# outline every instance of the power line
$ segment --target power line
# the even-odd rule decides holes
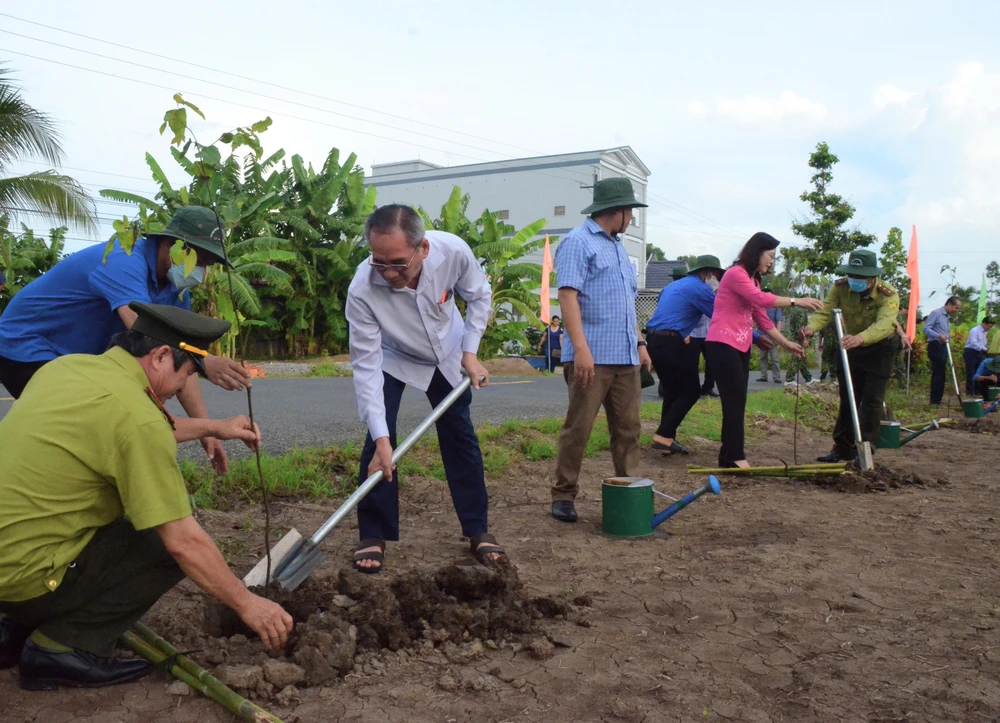
[[[405,121],[501,145],[536,154],[543,155],[543,153],[511,144],[395,114],[328,97],[250,77],[151,52],[138,47],[125,45],[104,39],[86,35],[1,12],[2,16],[62,33],[117,47],[133,53],[139,53],[217,73],[303,95]]]
[[[18,33],[0,28],[0,32],[53,46],[144,69],[162,73],[206,84],[300,107],[346,118],[368,124],[457,145],[489,153],[510,156],[493,150],[396,126],[338,112],[299,102],[249,90],[230,85],[167,70],[120,58],[78,48]]]
[[[66,49],[91,55],[98,57],[184,78],[246,93],[319,111],[402,132],[409,133],[490,153],[496,153],[513,159],[511,155],[452,140],[438,137],[403,128],[337,112],[261,93],[232,86],[134,62],[120,58],[61,44],[11,31],[0,29],[0,31],[16,36]],[[268,85],[292,92],[296,92],[329,101],[392,117],[410,122],[415,122],[449,132],[488,141],[488,142],[534,153],[540,155],[544,155],[540,152],[500,141],[455,130],[420,122],[401,116],[386,113],[376,110],[310,93],[244,76],[181,60],[139,49],[133,48],[109,41],[69,31],[4,13],[0,15],[48,29],[80,37],[132,51],[138,51],[151,56],[200,68],[261,84]],[[732,227],[717,222],[706,216],[675,202],[671,201],[647,191],[648,195],[666,205],[674,208],[685,215],[689,216],[700,222],[709,224],[728,234],[733,234],[739,238],[743,238],[743,233]],[[579,172],[569,171],[572,173],[584,175]],[[559,175],[551,177],[561,178]],[[385,138],[377,135],[375,137]]]
[[[272,111],[255,106],[235,101],[218,98],[200,93],[187,93],[192,97],[201,98],[249,109],[268,114],[276,115],[305,122],[355,133],[415,147],[424,148],[442,153],[460,156],[487,163],[485,159],[435,147],[428,146],[369,132],[337,125],[288,113]],[[175,93],[178,89],[154,83],[68,63],[25,53],[4,48],[0,48],[0,52],[5,52],[61,66],[144,85]]]

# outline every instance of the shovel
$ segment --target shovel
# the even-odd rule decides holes
[[[317,548],[328,534],[352,512],[360,502],[384,478],[381,470],[371,475],[348,497],[336,511],[310,538],[306,539],[295,529],[290,530],[272,549],[270,555],[273,567],[270,582],[277,582],[285,591],[295,591],[325,559],[326,555]],[[393,467],[470,386],[472,379],[466,378],[453,389],[393,452],[392,457]],[[262,586],[266,584],[267,557],[265,556],[242,580],[247,587]]]
[[[945,343],[949,365],[950,366],[957,399],[961,405],[963,398],[960,389],[953,361],[953,358],[951,349],[950,338],[949,341]]]
[[[863,471],[873,471],[874,466],[870,444],[862,439],[860,424],[849,364],[848,353],[842,346],[843,330],[842,309],[833,309],[833,313],[844,376],[851,413],[860,465]]]

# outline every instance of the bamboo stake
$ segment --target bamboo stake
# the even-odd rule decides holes
[[[168,643],[139,622],[135,627],[145,637],[140,637],[134,631],[126,631],[122,637],[123,642],[137,654],[159,667],[172,658],[175,662],[166,671],[192,688],[221,705],[240,719],[249,723],[283,723],[280,719],[239,695],[216,678],[185,656],[181,655]],[[144,639],[147,634],[153,639]]]

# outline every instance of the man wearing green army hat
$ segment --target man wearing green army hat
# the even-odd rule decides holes
[[[578,480],[588,439],[598,412],[603,404],[607,417],[616,476],[635,476],[640,460],[639,436],[641,429],[639,406],[641,393],[640,364],[650,370],[652,363],[646,349],[646,342],[640,339],[635,306],[637,294],[637,274],[621,240],[633,217],[633,209],[647,206],[636,198],[628,178],[606,178],[595,183],[592,203],[580,212],[589,217],[560,241],[555,252],[559,304],[568,338],[563,343],[562,359],[569,395],[569,407],[560,437],[556,466],[556,481],[552,488],[552,517],[563,522],[576,522],[577,516],[574,501],[579,491]]]
[[[104,244],[96,244],[64,258],[49,271],[20,290],[9,303],[0,319],[0,381],[15,399],[20,397],[28,382],[43,365],[66,354],[101,354],[106,350],[112,335],[132,327],[137,315],[128,307],[131,302],[169,305],[190,310],[190,288],[204,282],[206,267],[217,263],[228,264],[222,241],[222,232],[213,210],[198,206],[179,207],[163,231],[138,239],[129,255],[117,242],[105,260]],[[230,391],[250,386],[246,370],[231,359],[209,355],[204,360],[206,376],[213,383]],[[203,418],[209,416],[195,376],[177,396],[190,418]],[[192,273],[185,275],[183,265],[174,264],[169,251],[177,240],[197,253],[197,264]],[[206,437],[200,440],[218,473],[225,473],[227,465],[225,450],[216,438]]]
[[[180,431],[162,405],[206,369],[204,349],[228,330],[229,322],[214,320],[175,307],[132,302],[133,325],[115,336],[111,348],[101,355],[68,354],[46,364],[0,423],[0,501],[0,669],[19,665],[21,688],[47,691],[59,686],[100,687],[138,680],[153,669],[144,659],[114,659],[114,642],[164,594],[186,576],[208,594],[234,609],[269,649],[284,647],[293,621],[281,607],[251,593],[229,569],[214,542],[193,518],[188,495],[176,460],[177,442],[205,436],[241,440],[253,449],[260,443],[259,431],[244,417],[192,420]]]
[[[812,315],[800,334],[803,339],[808,339],[831,322],[834,308],[842,309],[844,330],[842,346],[847,352],[855,398],[858,405],[862,439],[875,448],[878,438],[887,386],[900,345],[897,320],[899,305],[899,293],[879,277],[883,271],[877,264],[876,253],[860,248],[851,253],[847,264],[838,270],[847,276],[835,282],[828,295],[822,310]],[[840,404],[838,418],[833,432],[834,450],[818,459],[822,462],[853,461],[857,455],[849,398],[842,366],[838,355],[837,369]]]

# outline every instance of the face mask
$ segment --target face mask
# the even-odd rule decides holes
[[[206,269],[202,266],[196,266],[190,275],[184,276],[184,265],[172,265],[167,274],[168,280],[179,290],[196,286],[204,283]]]
[[[710,287],[713,291],[717,291],[719,287],[719,280],[714,276],[710,276],[706,282]]]
[[[848,284],[850,289],[855,292],[860,293],[864,293],[868,288],[868,281],[863,279],[858,279],[848,278]]]

